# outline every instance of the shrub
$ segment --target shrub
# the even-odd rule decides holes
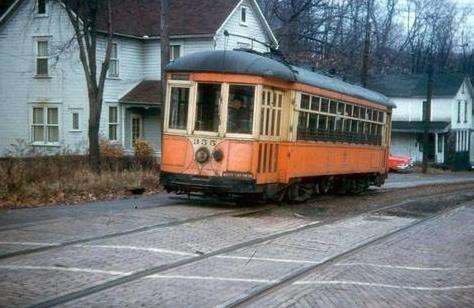
[[[137,165],[141,167],[142,168],[151,169],[156,163],[154,155],[154,151],[153,147],[149,141],[142,139],[137,139],[134,143],[134,152]]]
[[[0,207],[20,207],[34,206],[43,204],[70,203],[92,200],[115,198],[130,194],[130,190],[139,187],[148,192],[157,191],[159,186],[157,173],[153,170],[147,170],[140,168],[123,169],[115,168],[104,170],[98,175],[91,171],[87,163],[87,157],[75,156],[40,156],[25,158],[0,158]]]
[[[111,142],[107,141],[109,140],[101,139],[99,143],[100,148],[100,152],[102,156],[110,158],[110,157],[115,158],[121,158],[125,156],[125,153],[123,148],[121,145],[109,143]]]

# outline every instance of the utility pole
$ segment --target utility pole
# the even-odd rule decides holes
[[[429,131],[430,123],[431,105],[433,89],[433,74],[434,74],[433,70],[432,57],[430,57],[430,62],[428,66],[428,70],[427,72],[428,76],[427,87],[427,99],[424,103],[423,114],[424,125],[423,142],[423,154],[422,169],[422,173],[426,174],[428,166],[428,155]]]
[[[165,67],[169,63],[170,55],[170,49],[169,26],[169,14],[170,0],[160,0],[160,36],[161,58],[161,100],[160,121],[162,133],[161,134],[161,148],[163,145],[163,140],[164,118],[164,111],[166,96],[167,82]]]
[[[363,87],[367,87],[368,81],[369,70],[370,50],[370,46],[371,24],[370,20],[371,16],[372,4],[373,0],[366,0],[367,2],[367,10],[365,30],[365,36],[363,52],[362,59],[361,78],[361,82]]]

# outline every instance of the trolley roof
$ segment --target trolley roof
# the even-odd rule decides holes
[[[244,51],[233,51],[208,51],[195,53],[178,58],[168,65],[166,69],[169,72],[217,72],[253,75],[276,78],[288,81],[301,83],[374,102],[390,108],[395,108],[396,106],[389,98],[377,92],[314,72],[309,71],[295,66],[290,66],[267,57]]]

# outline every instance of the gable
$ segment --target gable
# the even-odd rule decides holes
[[[225,49],[230,50],[238,48],[253,49],[262,52],[270,51],[267,45],[277,46],[277,41],[274,36],[258,6],[257,2],[253,0],[241,0],[221,26],[217,32],[215,37],[216,43],[216,49]],[[243,23],[241,16],[242,12],[242,8],[245,8],[246,14],[246,21]],[[223,33],[228,33],[228,36],[227,36]],[[266,44],[258,43],[262,42]]]

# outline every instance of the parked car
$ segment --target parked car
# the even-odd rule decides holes
[[[411,172],[413,169],[413,161],[410,157],[406,156],[396,156],[390,155],[388,161],[389,171],[394,172]]]

